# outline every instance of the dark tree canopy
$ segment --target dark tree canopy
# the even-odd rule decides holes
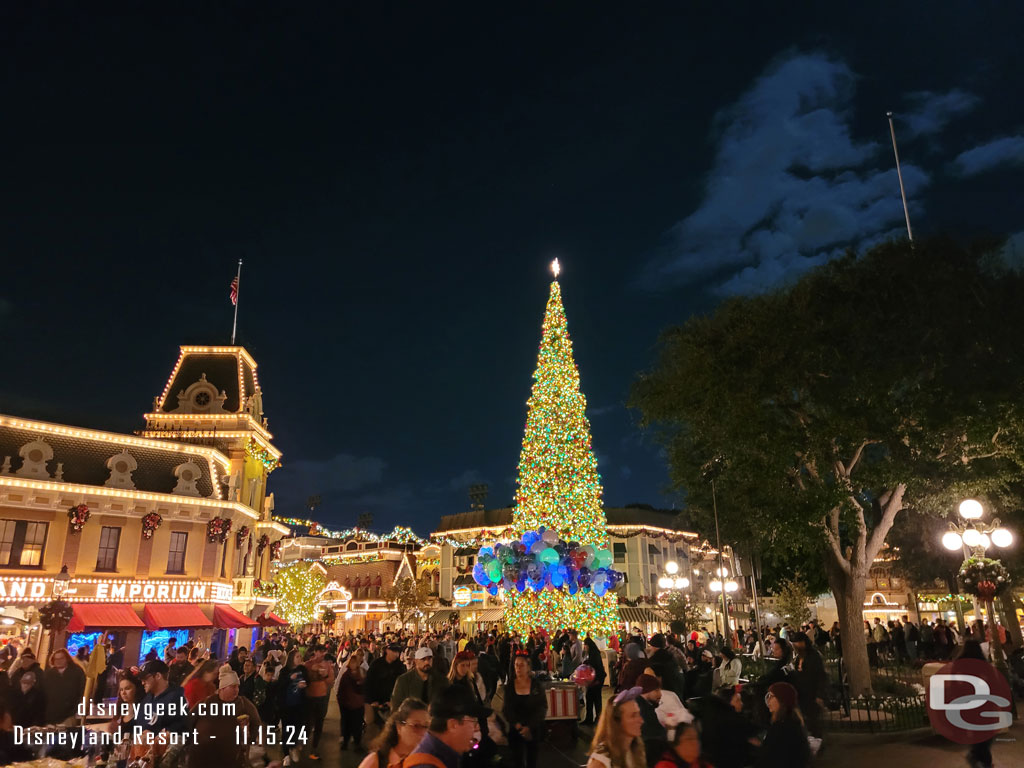
[[[850,253],[809,273],[791,287],[768,295],[727,300],[710,315],[695,317],[663,334],[657,366],[637,379],[631,401],[665,444],[672,482],[687,493],[692,517],[707,520],[712,498],[703,467],[716,455],[725,459],[715,485],[724,539],[753,546],[766,557],[787,558],[797,551],[819,554],[838,602],[846,603],[845,626],[856,622],[866,574],[900,511],[909,507],[933,514],[967,496],[981,497],[996,508],[1018,503],[1012,483],[1024,462],[1024,366],[1019,335],[1024,319],[1024,279],[998,259],[998,242],[963,247],[948,240],[884,244],[861,256]],[[847,649],[864,642],[851,635]]]

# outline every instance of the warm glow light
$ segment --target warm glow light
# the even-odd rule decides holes
[[[1011,546],[1013,542],[1013,536],[1012,532],[1005,528],[998,528],[991,532],[991,541],[998,547],[1002,548]]]
[[[973,499],[965,499],[959,506],[959,514],[966,519],[977,519],[982,517],[984,510],[981,503]]]
[[[963,542],[960,535],[954,531],[947,531],[942,537],[942,543],[945,548],[951,551],[960,550],[962,547]]]
[[[670,575],[675,575],[679,570],[678,562],[672,561],[668,561],[665,565],[665,571]]]
[[[551,269],[554,276],[556,279],[559,275],[561,270],[559,262],[556,257],[551,264]]]
[[[982,534],[977,530],[973,528],[968,528],[962,535],[963,542],[969,547],[977,547],[983,542]]]
[[[668,589],[672,588],[673,584],[673,579],[667,576],[662,576],[658,581],[659,588],[664,589]]]
[[[737,591],[739,585],[735,581],[731,581],[726,582],[725,587],[726,592],[730,592],[729,593]]]
[[[724,568],[719,568],[715,570],[715,574],[719,577],[725,577],[729,575],[728,569],[723,567]]]
[[[722,591],[723,586],[721,581],[716,579],[710,582],[709,587],[711,591],[718,592]]]
[[[690,584],[689,580],[685,577],[677,577],[674,582],[674,587],[677,589],[684,589],[688,588]]]
[[[991,540],[988,534],[982,532],[981,537],[981,546],[985,549],[990,548],[992,544]]]
[[[4,625],[9,626],[15,624],[15,619],[10,617],[4,617],[0,622]]]

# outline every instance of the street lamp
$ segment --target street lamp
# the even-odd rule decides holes
[[[57,600],[61,599],[68,589],[71,579],[66,563],[58,575],[54,577],[51,593],[52,599]]]
[[[985,512],[981,503],[973,499],[966,499],[959,504],[958,512],[964,523],[951,521],[948,531],[944,533],[941,540],[944,547],[951,551],[961,550],[966,561],[971,556],[979,558],[984,557],[987,550],[993,546],[1000,549],[1012,546],[1014,539],[1012,532],[1002,526],[998,518],[994,518],[990,526],[978,522]],[[992,598],[985,598],[992,638],[993,659],[996,667],[1005,668],[1005,660],[996,622],[993,602]],[[976,597],[975,599],[975,613],[980,616]]]

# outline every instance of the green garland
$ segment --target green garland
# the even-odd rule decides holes
[[[73,608],[69,602],[59,599],[55,599],[41,606],[39,610],[40,623],[45,630],[51,630],[58,631],[67,627],[73,616]]]
[[[959,572],[959,579],[964,592],[989,600],[1006,590],[1011,584],[1011,577],[1000,561],[983,557],[971,557],[964,561]]]

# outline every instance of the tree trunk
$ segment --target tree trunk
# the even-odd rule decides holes
[[[864,630],[863,605],[865,593],[866,577],[855,574],[847,574],[829,562],[827,570],[831,588],[836,601],[839,617],[843,665],[848,677],[849,693],[851,697],[871,693],[871,677]]]

